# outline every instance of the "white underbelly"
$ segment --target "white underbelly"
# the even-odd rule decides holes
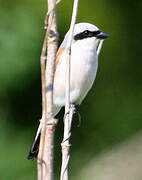
[[[72,54],[71,65],[71,71],[70,90],[70,99],[71,103],[73,103],[80,104],[85,97],[88,92],[92,86],[93,83],[95,79],[98,65],[98,61],[97,57],[93,52],[92,55],[90,57],[86,57],[80,54],[81,55]],[[63,61],[56,70],[55,74],[54,83],[54,96],[53,94],[54,104],[57,106],[64,106],[65,102],[65,86],[66,78],[65,61]]]
[[[71,96],[71,102],[77,102],[75,103],[80,104],[85,97],[88,92],[92,86],[96,76],[98,64],[98,60],[96,55],[95,57],[93,52],[92,56],[88,57],[80,57],[80,60],[77,59],[77,61],[73,61],[73,63],[71,67],[71,91],[72,89]]]

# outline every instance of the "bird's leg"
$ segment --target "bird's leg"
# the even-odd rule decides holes
[[[74,114],[78,114],[79,112],[79,105],[77,104],[73,104],[75,109]]]
[[[81,116],[79,110],[80,105],[76,104],[74,104],[75,110],[74,109],[74,114],[78,116],[78,121],[79,121],[77,126],[80,127],[81,123]]]
[[[70,105],[70,109],[74,108],[72,109],[74,109],[74,113],[72,114],[78,114],[79,112],[79,105],[78,105],[74,103],[73,103]],[[69,113],[69,111],[65,114],[64,118],[65,120],[66,115],[70,114]]]
[[[74,108],[72,109],[74,109],[73,115],[77,115],[78,116],[78,120],[79,122],[77,126],[80,127],[81,123],[81,116],[79,112],[79,107],[81,107],[77,104],[74,103],[70,105],[70,109]],[[69,110],[64,116],[64,120],[66,116],[67,115],[69,114]]]

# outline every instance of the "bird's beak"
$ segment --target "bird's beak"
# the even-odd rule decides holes
[[[109,37],[110,37],[110,35],[104,32],[100,32],[100,33],[96,35],[96,38],[101,39],[105,39]]]

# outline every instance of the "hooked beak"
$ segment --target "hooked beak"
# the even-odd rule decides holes
[[[96,38],[101,39],[105,39],[109,37],[110,37],[110,35],[104,32],[100,32],[100,33],[96,35]]]

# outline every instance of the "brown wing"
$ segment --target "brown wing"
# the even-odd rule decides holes
[[[60,62],[61,64],[61,58],[60,58],[63,53],[65,49],[66,48],[62,48],[60,47],[57,52],[56,57],[55,68],[55,70],[57,66]]]

